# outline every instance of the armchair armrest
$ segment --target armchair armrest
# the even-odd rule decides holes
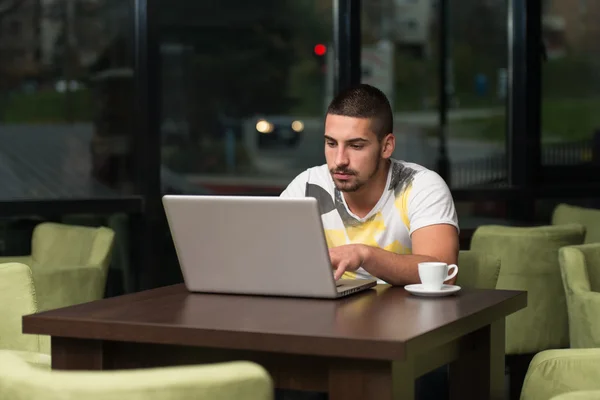
[[[6,256],[0,257],[0,264],[14,262],[21,263],[27,265],[31,268],[31,264],[32,260],[30,255],[26,256]]]
[[[551,398],[551,400],[591,400],[600,399],[600,391],[574,391],[576,392],[571,392],[559,395]]]
[[[600,347],[600,317],[600,293],[596,292],[580,290],[567,295],[568,312],[570,335],[571,348],[596,348]]]
[[[546,400],[558,395],[571,392],[585,390],[600,390],[600,348],[598,349],[566,349],[542,351],[535,356],[531,362],[526,375],[521,395],[521,400]]]
[[[10,350],[6,350],[0,349],[0,358],[8,354],[17,357],[21,360],[32,366],[37,367],[48,370],[52,369],[51,368],[51,357],[49,353],[34,352],[24,351]]]
[[[39,268],[33,268],[33,277],[38,303],[38,309],[40,312],[98,300],[104,297],[106,279],[106,275],[102,269],[88,266],[81,266],[57,268],[50,268],[44,266]]]
[[[133,399],[156,400],[174,399],[221,400],[272,400],[274,391],[272,380],[264,368],[251,362],[239,361],[215,364],[114,371],[50,371],[32,367],[21,360],[9,354],[0,352],[0,397],[9,399],[18,398],[53,400],[79,398],[88,400],[115,399]]]

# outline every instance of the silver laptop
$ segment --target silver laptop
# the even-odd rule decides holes
[[[164,195],[163,203],[186,287],[193,292],[247,294],[323,298],[338,298],[376,286],[377,281],[373,279],[355,279],[335,281],[316,199],[308,197],[295,199],[275,197]]]

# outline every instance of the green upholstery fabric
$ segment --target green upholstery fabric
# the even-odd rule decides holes
[[[104,267],[108,265],[110,252],[114,234],[110,229],[103,227],[98,228],[51,223],[42,223],[35,228],[32,240],[32,258],[34,265],[57,266],[66,266],[89,265]]]
[[[583,390],[600,390],[600,349],[561,349],[557,350],[549,350],[538,353],[531,362],[526,375],[521,394],[521,400],[546,400],[558,395]]]
[[[112,252],[111,262],[109,268],[108,278],[110,281],[109,295],[114,294],[131,293],[136,290],[131,268],[130,263],[130,218],[128,214],[124,213],[111,214],[107,219],[94,214],[87,214],[67,215],[62,217],[61,222],[65,224],[94,227],[104,225],[111,229],[115,232],[115,241]]]
[[[457,277],[456,284],[462,287],[470,288],[493,289],[496,287],[501,264],[499,258],[488,254],[471,250],[459,251],[458,265],[459,271]]]
[[[37,313],[37,301],[31,272],[28,266],[20,263],[6,263],[0,265],[0,349],[17,351],[25,359],[31,362],[44,362],[44,357],[40,358],[39,353],[50,354],[50,342],[48,336],[28,335],[22,333],[22,316]]]
[[[558,263],[558,250],[564,246],[582,244],[586,228],[580,225],[560,225],[558,226],[530,227],[484,226],[477,229],[472,237],[471,250],[499,257],[501,261],[501,266],[497,285],[497,289],[522,290],[528,291],[528,307],[506,317],[506,354],[529,354],[548,349],[568,347],[569,343],[566,301]]]
[[[51,223],[40,223],[34,230],[32,240],[32,253],[28,258],[0,257],[0,262],[19,260],[31,268],[35,284],[39,310],[44,311],[87,302],[103,298],[106,284],[106,278],[114,240],[114,233],[111,229],[104,227],[97,228]]]
[[[586,229],[586,233],[584,243],[600,243],[600,209],[595,209],[587,208],[565,204],[559,204],[554,209],[552,217],[552,225],[571,224],[573,223],[583,225]]]
[[[32,367],[13,355],[0,352],[0,399],[23,400],[113,400],[120,399],[137,400],[271,400],[274,393],[272,381],[267,372],[259,365],[245,361],[197,366],[173,367],[116,371],[46,371]]]
[[[569,322],[570,342],[572,348],[581,348],[600,347],[600,243],[595,243],[576,246],[571,246],[560,249],[559,260],[564,288],[566,295]]]
[[[552,400],[596,400],[600,399],[600,390],[596,391],[578,391],[567,393],[552,397]]]

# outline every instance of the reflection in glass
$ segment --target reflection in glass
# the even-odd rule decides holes
[[[600,12],[600,1],[576,1],[554,0],[543,2],[543,37],[545,49],[545,60],[543,64],[542,115],[542,162],[547,165],[570,165],[591,163],[593,156],[593,141],[600,138],[600,118],[597,113],[600,95],[600,76],[597,69],[600,64],[599,47],[600,30],[597,23]]]
[[[395,157],[414,162],[435,170],[440,149],[437,138],[439,134],[439,63],[447,65],[449,98],[448,125],[446,133],[451,169],[448,183],[455,189],[496,184],[504,181],[506,176],[505,153],[505,110],[507,53],[506,2],[463,1],[450,3],[449,15],[440,15],[438,2],[428,1],[410,2],[381,0],[363,3],[363,47],[362,56],[363,82],[370,83],[391,94],[395,111],[395,126],[397,141]],[[448,42],[449,60],[440,60],[440,36]],[[441,18],[445,18],[449,26],[447,33],[440,35],[442,24]]]
[[[266,0],[251,2],[234,1],[221,4],[211,2],[212,7],[180,0],[169,2],[169,10],[162,15],[160,42],[162,81],[161,120],[163,168],[193,184],[186,191],[237,191],[269,186],[278,187],[304,169],[324,161],[322,130],[326,76],[325,59],[331,52],[332,12],[330,3],[313,0]],[[199,17],[191,21],[189,14]]]
[[[444,176],[452,190],[497,186],[506,184],[506,149],[507,41],[507,2],[498,1],[462,0],[448,3],[447,15],[441,15],[440,1],[397,1],[380,0],[362,3],[362,81],[377,86],[391,97],[395,113],[396,150],[393,157],[416,163],[435,170],[441,153],[439,140],[440,130],[439,100],[440,96],[440,65],[446,65],[448,99],[446,139],[450,167],[449,176]],[[472,227],[489,218],[502,218],[506,212],[500,204],[480,206],[472,202],[457,204],[460,225],[464,228]],[[448,60],[440,59],[440,39],[447,42]],[[444,19],[448,26],[446,32],[442,32]]]
[[[14,7],[3,8],[0,20],[0,130],[0,181],[5,189],[0,196],[2,200],[13,199],[85,198],[112,197],[132,191],[130,167],[133,103],[131,29],[132,16],[129,2],[112,0],[24,0],[16,2]]]

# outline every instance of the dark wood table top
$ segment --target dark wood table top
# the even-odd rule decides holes
[[[426,350],[429,345],[436,346],[441,342],[452,340],[489,324],[525,307],[527,302],[526,291],[463,289],[456,295],[442,298],[425,298],[412,296],[402,288],[380,285],[367,291],[336,300],[189,293],[183,284],[180,284],[31,315],[23,317],[23,333],[87,339],[180,345],[368,359],[403,360],[409,352]]]

